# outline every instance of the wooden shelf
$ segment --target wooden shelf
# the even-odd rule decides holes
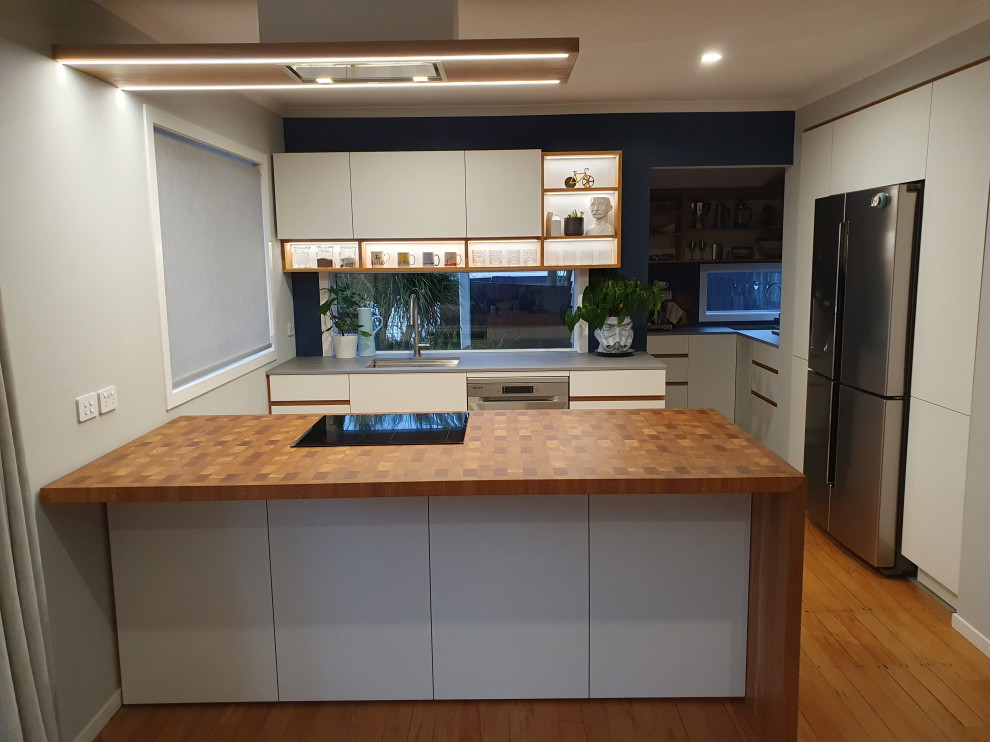
[[[697,265],[708,264],[736,264],[779,263],[781,262],[780,258],[775,259],[761,258],[755,258],[735,259],[728,259],[714,260],[710,259],[694,260],[684,260],[680,259],[670,260],[649,261],[649,266],[655,266],[677,264],[693,264]]]
[[[618,186],[612,187],[602,187],[582,188],[578,187],[572,188],[548,188],[544,189],[544,194],[570,194],[593,193],[616,193],[620,190]]]

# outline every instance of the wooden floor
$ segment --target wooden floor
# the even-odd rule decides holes
[[[908,580],[882,578],[846,553],[812,525],[806,531],[798,739],[802,742],[990,742],[990,660],[951,628],[949,610]],[[389,742],[396,741],[475,742],[729,742],[746,738],[735,721],[735,704],[715,701],[622,701],[601,701],[345,703],[306,703],[123,707],[97,738],[106,742],[169,742],[177,740],[304,742]]]

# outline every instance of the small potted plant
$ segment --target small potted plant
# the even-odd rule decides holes
[[[325,289],[329,296],[320,306],[320,314],[329,319],[329,324],[323,332],[333,332],[333,347],[335,358],[355,358],[357,354],[358,337],[372,337],[369,332],[361,330],[358,315],[358,309],[362,304],[361,297],[350,287],[332,285]]]
[[[576,208],[564,218],[564,236],[584,236],[584,224],[583,211],[579,212]]]
[[[578,322],[585,321],[594,332],[594,336],[599,342],[598,354],[606,355],[629,354],[633,338],[632,319],[631,315],[641,310],[656,311],[662,303],[662,292],[667,286],[659,281],[649,284],[645,284],[636,279],[628,279],[618,273],[592,280],[582,295],[582,302],[578,307],[567,310],[564,319],[569,331],[573,331]]]

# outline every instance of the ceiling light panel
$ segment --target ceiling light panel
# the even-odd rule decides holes
[[[53,46],[53,57],[63,64],[78,69],[118,87],[131,90],[180,90],[332,88],[328,81],[346,86],[413,83],[422,87],[451,84],[565,84],[578,54],[578,38],[550,39],[460,40],[401,42],[348,42],[317,44],[246,44],[67,46]]]

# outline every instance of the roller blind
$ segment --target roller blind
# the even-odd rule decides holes
[[[258,164],[234,154],[155,125],[154,140],[172,390],[272,348],[266,241],[264,230],[262,190],[264,186]]]

